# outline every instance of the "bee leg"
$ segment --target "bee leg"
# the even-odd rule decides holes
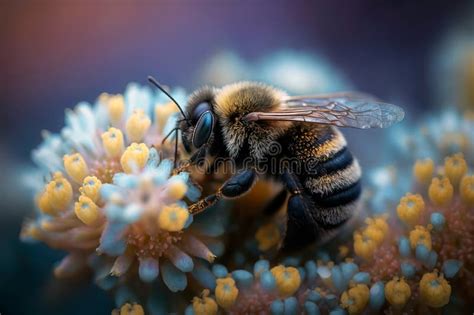
[[[283,173],[282,179],[291,195],[288,201],[287,212],[287,227],[285,237],[283,241],[283,248],[286,250],[292,250],[300,248],[313,242],[317,239],[320,234],[317,223],[311,215],[311,211],[314,207],[310,197],[305,195],[302,185],[297,177],[288,173]]]
[[[203,211],[209,207],[213,205],[218,201],[223,198],[228,199],[234,198],[242,195],[249,191],[253,185],[256,179],[256,173],[254,169],[247,169],[236,172],[237,174],[228,179],[218,190],[216,193],[208,196],[191,205],[189,208],[189,212],[192,214],[197,214]]]

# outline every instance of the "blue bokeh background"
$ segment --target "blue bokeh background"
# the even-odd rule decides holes
[[[52,264],[62,255],[41,245],[20,244],[18,237],[22,220],[32,209],[31,198],[24,195],[19,178],[28,172],[30,150],[41,142],[40,131],[46,129],[57,132],[63,125],[65,108],[72,107],[81,100],[92,101],[102,92],[121,93],[130,81],[146,83],[146,76],[151,73],[170,86],[181,86],[191,90],[202,84],[202,69],[211,57],[224,50],[235,52],[250,64],[277,50],[290,49],[297,52],[317,53],[343,72],[354,88],[374,94],[383,99],[402,104],[411,120],[431,110],[436,102],[430,76],[433,55],[446,32],[468,8],[468,1],[268,1],[264,0],[250,1],[76,1],[0,1],[0,162],[2,167],[0,229],[0,314],[107,314],[114,305],[110,298],[88,281],[58,282],[51,278]],[[377,145],[367,146],[368,139],[378,139],[376,130],[366,133],[354,132],[348,136],[353,142],[355,151],[360,153],[363,166],[375,162],[379,154]]]

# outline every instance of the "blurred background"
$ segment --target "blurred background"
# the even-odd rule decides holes
[[[292,94],[354,89],[367,92],[403,107],[407,113],[406,121],[415,121],[424,114],[463,104],[467,88],[457,79],[470,74],[466,69],[474,69],[473,55],[474,13],[469,1],[264,1],[67,1],[2,1],[0,5],[0,161],[2,168],[0,199],[0,314],[106,314],[113,308],[113,303],[103,291],[86,281],[74,284],[55,281],[51,276],[51,266],[62,254],[42,246],[21,243],[18,238],[23,218],[33,211],[33,199],[22,185],[22,180],[33,166],[30,160],[30,151],[41,142],[41,130],[59,131],[64,124],[64,109],[73,107],[80,101],[94,102],[101,92],[121,93],[130,81],[146,84],[146,76],[151,74],[167,85],[184,87],[188,92],[203,84],[222,84],[245,79],[264,81],[286,89]],[[364,166],[375,164],[386,153],[377,151],[382,139],[381,131],[347,131],[351,146]]]

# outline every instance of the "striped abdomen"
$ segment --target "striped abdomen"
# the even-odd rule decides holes
[[[297,175],[304,191],[304,195],[313,201],[314,210],[311,215],[322,228],[335,228],[349,219],[356,208],[356,204],[361,192],[360,178],[361,172],[359,164],[348,149],[344,136],[335,127],[326,127],[318,128],[301,126],[295,128],[292,134],[292,142],[289,142],[288,149],[289,154],[302,162],[303,167]]]

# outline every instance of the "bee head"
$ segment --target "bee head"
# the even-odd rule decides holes
[[[181,120],[178,127],[182,130],[182,139],[183,145],[187,152],[190,153],[201,148],[206,144],[210,145],[212,141],[213,131],[216,120],[212,105],[214,97],[214,90],[210,88],[203,88],[193,93],[189,98],[186,115],[187,119]]]

